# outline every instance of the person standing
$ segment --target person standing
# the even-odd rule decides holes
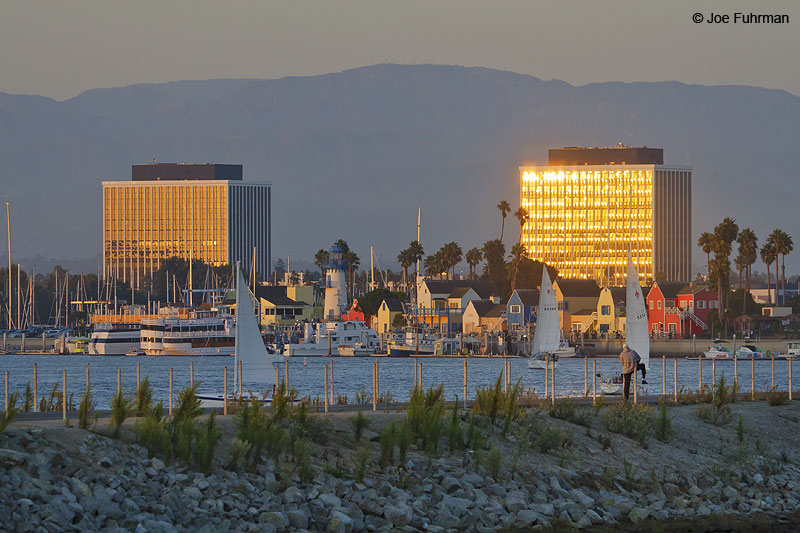
[[[619,356],[619,359],[622,366],[623,386],[623,396],[626,402],[629,397],[631,377],[632,377],[633,373],[637,371],[637,364],[635,359],[638,355],[625,344],[622,351]]]
[[[634,359],[636,371],[642,371],[642,379],[641,383],[644,385],[648,384],[646,380],[646,366],[641,362],[641,358],[639,354],[635,350],[631,350],[634,356]]]

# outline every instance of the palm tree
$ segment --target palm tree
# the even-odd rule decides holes
[[[775,262],[775,281],[776,285],[775,292],[775,304],[779,304],[779,286],[780,282],[779,271],[779,250],[781,238],[781,230],[776,227],[767,238],[767,242],[771,245],[773,253],[773,258]]]
[[[422,246],[420,242],[416,240],[413,240],[407,249],[413,262],[416,266],[417,261],[421,260],[424,256],[424,251]],[[415,280],[418,273],[415,265]]]
[[[495,272],[493,268],[493,265],[502,267],[505,254],[505,247],[500,239],[496,239],[485,242],[482,248],[483,258],[486,262],[486,275],[491,279]]]
[[[328,263],[329,257],[329,252],[323,249],[319,249],[314,256],[315,260],[315,264],[320,270],[321,275],[320,280],[323,280],[325,276],[324,270]]]
[[[357,254],[353,251],[348,249],[347,253],[343,255],[348,264],[348,275],[350,279],[351,298],[355,298],[355,290],[353,276],[354,278],[354,272],[357,272],[357,269],[360,264],[360,260]]]
[[[713,263],[714,271],[714,278],[717,283],[720,307],[719,308],[719,320],[721,324],[724,324],[727,293],[729,289],[730,263],[729,259],[732,248],[732,244],[737,237],[739,232],[738,224],[730,217],[725,217],[722,222],[715,227],[713,235],[713,249],[715,254],[715,258]]]
[[[403,270],[403,277],[405,290],[408,295],[408,269],[414,262],[409,249],[404,249],[398,254],[397,259],[401,266]]]
[[[746,292],[743,301],[743,314],[746,314],[746,307],[747,296],[750,292],[750,287],[752,266],[757,259],[758,255],[757,237],[751,228],[746,228],[741,231],[737,240],[739,244],[739,253],[744,259],[746,264],[745,268],[746,288]]]
[[[784,306],[786,303],[785,285],[786,281],[785,272],[785,256],[793,251],[793,242],[791,236],[787,233],[781,230],[775,230],[778,232],[774,243],[776,256],[776,269],[777,267],[777,255],[781,255],[781,280],[782,302]],[[776,290],[777,288],[777,275],[776,277]]]
[[[703,232],[698,240],[698,245],[702,248],[703,252],[707,254],[707,279],[710,279],[711,271],[710,262],[711,264],[710,255],[713,249],[714,235],[708,232]]]
[[[522,206],[521,205],[513,215],[518,219],[520,227],[520,235],[518,243],[517,243],[519,247],[523,247],[522,243],[523,229],[525,224],[529,219],[529,215],[527,209]],[[511,292],[515,290],[516,279],[519,265],[519,260],[523,253],[517,253],[515,260],[514,273],[511,286]]]
[[[772,244],[769,240],[760,248],[760,256],[766,267],[767,271],[767,279],[768,301],[769,304],[772,304],[772,299],[770,285],[770,266],[775,259],[776,259],[776,255]]]
[[[452,269],[452,277],[455,278],[455,268],[462,259],[463,257],[463,252],[460,246],[455,241],[444,244],[440,251],[442,255],[443,262],[443,266],[445,266],[445,270]]]
[[[496,206],[501,212],[502,217],[501,232],[500,240],[503,241],[504,227],[504,223],[507,215],[511,210],[510,206],[508,202],[503,200]]]
[[[482,255],[481,250],[475,247],[466,252],[465,258],[470,270],[470,279],[475,279],[475,267],[482,261]]]

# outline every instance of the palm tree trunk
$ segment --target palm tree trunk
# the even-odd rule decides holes
[[[778,267],[779,261],[777,256],[777,254],[775,258],[776,270],[776,275],[775,273],[776,281],[775,302],[776,307],[779,303],[778,296],[779,274],[779,270]]]
[[[782,297],[782,301],[784,306],[786,305],[786,301],[785,284],[786,280],[785,275],[785,254],[781,254],[781,273],[782,279],[781,283]]]
[[[504,228],[505,215],[502,219],[501,230],[501,234],[500,239],[501,241],[503,240]]]
[[[707,253],[707,281],[710,281],[710,253]]]
[[[767,265],[767,276],[768,304],[771,305],[772,303],[772,295],[770,285],[770,279],[771,265]]]

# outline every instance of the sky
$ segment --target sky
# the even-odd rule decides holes
[[[361,0],[229,1],[187,0],[83,1],[0,0],[0,91],[45,95],[62,101],[90,88],[190,79],[231,78],[275,78],[292,75],[315,75],[384,62],[452,64],[489,67],[533,75],[545,79],[560,79],[576,85],[606,81],[677,81],[707,85],[740,84],[782,89],[800,96],[800,69],[793,68],[800,45],[800,1],[667,1],[615,0],[507,1],[445,0],[405,1]],[[733,23],[735,12],[789,15],[787,25]],[[708,19],[712,13],[731,16],[729,24],[694,23],[695,12]]]

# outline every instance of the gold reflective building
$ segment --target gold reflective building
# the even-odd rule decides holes
[[[242,182],[242,165],[157,163],[152,165],[133,165],[132,181],[103,181],[103,275],[130,282],[137,288],[144,277],[159,269],[163,261],[171,257],[190,258],[217,266],[239,261],[244,265],[252,265],[254,246],[256,253],[256,269],[265,277],[269,276],[271,260],[270,218],[271,186],[266,183]]]
[[[662,165],[663,153],[660,149],[619,147],[608,148],[578,148],[551,150],[549,166],[520,166],[521,205],[527,209],[530,218],[523,230],[522,241],[528,256],[556,267],[561,277],[571,279],[594,279],[601,285],[625,285],[627,258],[629,251],[643,284],[651,284],[653,280],[686,281],[691,280],[691,168]]]

